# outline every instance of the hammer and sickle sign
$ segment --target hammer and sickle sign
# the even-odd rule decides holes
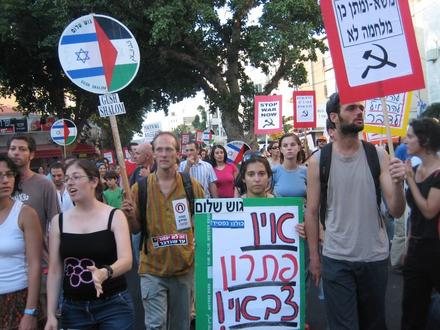
[[[271,118],[266,118],[264,122],[263,128],[267,127],[268,126],[275,126],[274,121],[273,123],[273,118],[269,117]]]
[[[361,76],[363,80],[366,78],[368,74],[370,69],[379,69],[385,66],[386,65],[388,65],[394,68],[397,66],[395,63],[389,61],[388,58],[388,54],[385,48],[377,44],[371,44],[382,50],[383,54],[383,58],[380,57],[372,54],[372,50],[368,50],[364,52],[363,59],[367,60],[371,58],[379,62],[377,65],[368,65],[364,72],[363,72]]]

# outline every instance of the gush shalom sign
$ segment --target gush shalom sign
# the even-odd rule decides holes
[[[303,253],[304,243],[295,230],[295,225],[303,221],[303,201],[299,198],[255,198],[253,199],[213,199],[196,201],[195,231],[196,235],[196,290],[197,330],[215,329],[219,330],[249,328],[256,329],[304,329],[305,314],[304,257]]]

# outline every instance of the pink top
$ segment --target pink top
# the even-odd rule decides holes
[[[217,184],[218,196],[220,198],[234,198],[234,177],[238,171],[237,167],[233,164],[227,163],[223,169],[221,170],[216,167],[213,167],[217,177],[216,186]]]

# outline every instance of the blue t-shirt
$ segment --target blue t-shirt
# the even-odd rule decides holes
[[[286,170],[282,165],[278,165],[273,168],[273,179],[274,187],[273,191],[275,196],[282,197],[306,197],[306,188],[307,168],[304,166],[299,166],[293,170]]]

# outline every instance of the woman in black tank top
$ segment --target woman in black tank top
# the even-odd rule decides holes
[[[75,203],[75,207],[64,214],[59,214],[52,219],[50,232],[49,259],[49,268],[47,289],[48,295],[48,319],[45,330],[57,329],[58,325],[56,314],[60,291],[60,283],[63,282],[63,290],[61,316],[61,328],[86,329],[92,328],[105,329],[133,329],[133,306],[130,295],[126,292],[126,282],[123,274],[129,271],[132,265],[132,256],[128,223],[123,213],[100,202],[95,197],[100,188],[99,174],[95,166],[87,160],[77,160],[67,165],[65,180],[71,199]]]

